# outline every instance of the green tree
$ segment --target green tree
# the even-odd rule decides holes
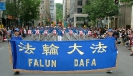
[[[3,13],[4,15],[8,15],[12,16],[12,23],[15,25],[17,25],[16,18],[19,18],[20,12],[20,10],[19,12],[21,5],[21,1],[23,0],[6,0],[6,9]]]
[[[6,0],[6,11],[5,9],[4,14],[13,16],[15,21],[17,17],[18,18],[19,18],[21,22],[27,22],[32,20],[36,20],[39,16],[39,12],[40,0]]]
[[[20,13],[21,8],[20,10],[21,4],[21,0],[16,0],[10,1],[12,0],[6,0],[6,11],[5,9],[4,14],[13,16],[15,20],[17,17],[18,19],[18,17]]]
[[[22,0],[21,3],[22,3],[21,8],[20,12],[21,10],[20,15],[20,19],[25,22],[29,22],[29,21],[38,19],[39,16],[39,12],[40,0]]]
[[[129,6],[132,6],[133,4],[133,0],[120,0],[120,2],[124,2],[128,3]]]
[[[98,17],[100,19],[105,17],[118,15],[118,4],[117,6],[114,2],[114,0],[88,0],[88,2],[84,7],[84,13],[88,13],[90,21],[91,20],[96,20]]]
[[[60,20],[58,19],[62,20],[63,16],[63,4],[57,3],[56,3],[56,21]]]

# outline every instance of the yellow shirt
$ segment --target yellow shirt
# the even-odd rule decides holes
[[[0,30],[2,27],[2,25],[0,25]]]
[[[4,28],[3,24],[2,23],[1,28]]]

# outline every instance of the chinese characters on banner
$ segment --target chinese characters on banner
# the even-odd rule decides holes
[[[42,46],[43,48],[43,53],[41,54],[50,55],[58,55],[58,51],[59,47],[54,45],[55,44],[51,44],[50,46],[46,44]],[[20,52],[24,50],[25,50],[25,53],[28,54],[34,54],[34,52],[33,51],[37,48],[34,47],[33,49],[32,44],[31,46],[28,42],[25,46],[21,41],[19,45],[18,44],[19,50]],[[96,45],[94,44],[93,43],[91,47],[90,47],[92,50],[93,55],[95,53],[96,53],[97,50],[97,53],[102,53],[106,52],[106,50],[107,46],[106,46],[100,42],[98,42],[100,43]],[[73,50],[69,52],[66,53],[71,54],[77,50],[77,52],[81,55],[82,55],[85,53],[80,50],[77,48],[82,48],[82,46],[77,46],[76,42],[75,44],[74,42],[74,46],[69,46],[69,48],[73,48]]]

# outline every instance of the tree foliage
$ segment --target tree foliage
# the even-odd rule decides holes
[[[20,12],[21,8],[20,10],[21,5],[20,7],[21,3],[21,0],[16,0],[12,1],[10,0],[6,0],[6,11],[5,9],[4,14],[14,16],[12,17],[17,18],[19,16]]]
[[[5,12],[4,10],[5,14],[13,16],[15,18],[20,18],[21,21],[27,22],[34,19],[34,20],[38,18],[39,14],[39,12],[40,0],[6,0],[6,8]]]
[[[96,20],[98,18],[104,18],[105,17],[118,15],[118,4],[117,6],[114,2],[114,0],[88,0],[88,2],[84,7],[84,13],[88,13],[89,17],[89,19],[94,20]]]
[[[132,6],[133,4],[133,0],[121,0],[119,1],[128,3],[129,6]]]
[[[56,4],[56,18],[57,22],[60,18],[61,21],[63,17],[63,4],[57,3]]]
[[[20,19],[26,21],[26,22],[31,20],[36,19],[39,17],[39,12],[40,0],[22,0],[21,3],[22,3],[21,8],[20,12],[21,10],[20,15]]]

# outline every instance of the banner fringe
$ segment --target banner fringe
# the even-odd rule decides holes
[[[11,45],[9,41],[8,46],[8,47],[10,58],[9,57],[10,60],[10,64],[13,64],[12,55]]]
[[[115,67],[113,68],[104,69],[94,70],[85,70],[71,71],[37,71],[27,70],[17,69],[13,69],[14,72],[18,71],[24,73],[36,73],[39,74],[37,73],[41,74],[39,73],[44,74],[79,74],[90,73],[101,72],[105,72],[109,70],[115,70],[117,68]]]

